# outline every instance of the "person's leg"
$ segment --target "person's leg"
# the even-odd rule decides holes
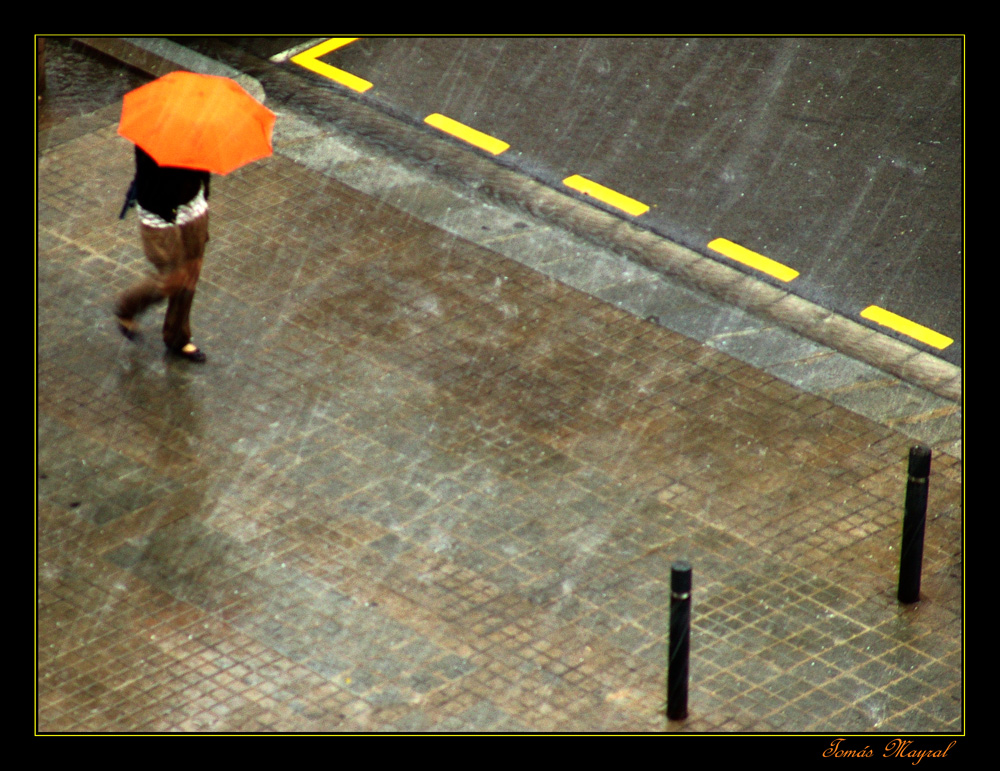
[[[208,213],[176,229],[181,256],[176,262],[176,267],[166,279],[166,291],[169,301],[163,328],[164,344],[172,351],[196,361],[204,361],[204,356],[191,341],[190,314],[208,237]]]
[[[138,329],[136,318],[150,306],[167,298],[167,288],[165,278],[172,270],[172,263],[176,261],[178,252],[178,240],[174,228],[153,228],[140,224],[140,237],[145,255],[157,272],[147,277],[118,295],[115,308],[115,312],[121,332],[131,339],[136,336]]]

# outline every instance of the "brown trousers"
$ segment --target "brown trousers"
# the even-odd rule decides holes
[[[145,255],[157,272],[120,294],[117,300],[116,314],[121,320],[130,321],[151,306],[166,299],[168,303],[162,331],[164,343],[170,350],[179,350],[191,341],[190,312],[208,238],[208,212],[188,224],[166,228],[155,228],[140,224],[140,234]]]

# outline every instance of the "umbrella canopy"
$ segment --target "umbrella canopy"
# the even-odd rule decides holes
[[[118,133],[143,149],[160,165],[195,169],[224,174],[272,153],[271,137],[276,116],[257,101],[232,79],[177,70],[125,94]]]

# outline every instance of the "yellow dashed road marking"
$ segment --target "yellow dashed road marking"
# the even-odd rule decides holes
[[[578,175],[573,175],[563,180],[563,184],[579,192],[595,198],[605,203],[620,209],[634,216],[640,216],[649,210],[649,206],[626,196],[611,189]]]
[[[434,113],[425,118],[426,123],[494,155],[502,153],[509,148],[509,144],[438,113]]]
[[[800,274],[791,268],[750,250],[726,239],[718,238],[709,243],[708,247],[732,259],[769,275],[783,282],[788,282],[796,278]]]
[[[877,306],[872,305],[864,309],[860,314],[864,318],[908,336],[937,349],[944,349],[955,341],[937,332]]]
[[[319,61],[320,57],[351,43],[359,38],[332,38],[291,57],[292,62],[324,77],[359,92],[367,91],[373,84],[348,72]],[[727,257],[784,282],[789,282],[800,275],[796,270],[723,238],[716,238],[709,243],[708,247]],[[943,349],[955,342],[951,338],[876,306],[870,306],[861,312],[862,317],[938,349]],[[651,208],[645,204],[579,175],[572,175],[563,180],[564,185],[634,216],[641,216]],[[498,155],[510,148],[509,144],[438,113],[434,113],[424,118],[427,124],[494,155]]]
[[[373,84],[352,74],[319,61],[319,57],[357,40],[357,38],[332,38],[291,58],[292,62],[358,92],[364,92],[371,88]]]

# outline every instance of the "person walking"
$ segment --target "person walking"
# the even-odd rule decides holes
[[[208,238],[210,173],[206,171],[160,165],[136,144],[135,149],[135,176],[126,198],[121,217],[134,205],[138,210],[140,235],[144,252],[156,272],[117,296],[115,310],[119,331],[131,341],[139,338],[138,316],[151,306],[166,300],[167,306],[162,329],[162,338],[170,354],[198,363],[206,362],[206,354],[191,341],[190,313]]]
[[[138,316],[152,305],[167,299],[167,307],[161,335],[169,353],[196,362],[205,362],[206,356],[191,340],[190,313],[208,238],[208,203],[211,174],[225,174],[273,153],[272,136],[276,116],[231,78],[177,70],[124,94],[118,133],[135,145],[135,176],[120,217],[134,205],[138,208],[142,246],[156,273],[118,295],[115,311],[120,332],[132,341],[138,337]]]

